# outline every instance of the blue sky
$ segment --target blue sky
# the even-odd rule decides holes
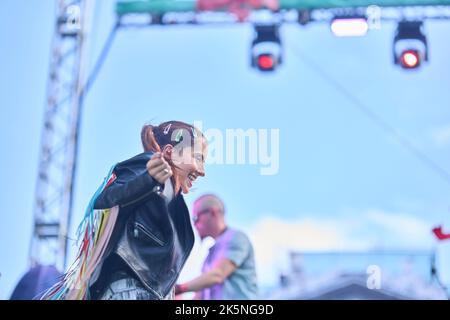
[[[277,175],[261,176],[257,165],[213,165],[206,167],[207,175],[186,198],[189,205],[203,192],[215,192],[225,200],[229,224],[250,233],[256,249],[261,283],[272,284],[283,267],[281,260],[287,250],[339,250],[381,248],[431,248],[434,243],[429,230],[437,223],[450,224],[449,183],[425,166],[397,141],[380,129],[310,67],[297,53],[306,55],[355,96],[410,140],[423,152],[448,171],[450,154],[450,62],[448,58],[450,25],[449,21],[427,21],[426,28],[429,44],[430,63],[417,71],[405,72],[395,67],[390,59],[395,23],[383,23],[381,30],[371,32],[363,38],[334,38],[326,24],[314,24],[304,27],[286,24],[281,30],[285,51],[284,64],[277,73],[268,75],[255,72],[248,65],[252,29],[250,25],[162,27],[120,30],[102,70],[87,97],[83,117],[76,183],[73,229],[80,220],[86,204],[111,165],[141,152],[139,134],[142,124],[151,120],[157,123],[173,119],[189,122],[201,120],[205,128],[232,129],[280,129],[280,169]],[[0,198],[3,208],[0,218],[0,298],[7,298],[17,281],[27,268],[28,247],[32,228],[32,211],[54,15],[54,1],[5,0],[0,3],[0,144],[3,150],[0,165],[3,182]],[[112,1],[103,1],[97,8],[91,39],[91,66],[114,22]],[[204,247],[197,244],[181,279],[186,279],[198,272]]]

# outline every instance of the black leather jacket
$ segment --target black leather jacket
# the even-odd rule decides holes
[[[178,194],[169,204],[162,193],[164,186],[152,178],[147,172],[146,165],[152,156],[152,152],[146,152],[118,164],[113,171],[117,179],[101,193],[95,203],[95,209],[111,208],[119,204],[119,214],[101,266],[97,268],[90,282],[90,294],[94,298],[99,295],[104,288],[107,279],[105,261],[113,254],[119,257],[150,292],[154,294],[155,299],[162,299],[173,289],[180,272],[190,253],[194,243],[194,236],[190,220],[189,212],[182,195]]]

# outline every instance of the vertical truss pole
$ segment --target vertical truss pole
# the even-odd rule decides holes
[[[75,174],[80,121],[82,105],[82,95],[85,78],[84,70],[86,65],[85,48],[86,36],[89,27],[92,2],[88,0],[58,0],[55,30],[52,43],[46,105],[42,131],[37,183],[35,192],[34,215],[34,227],[30,247],[29,258],[31,266],[38,264],[54,264],[61,270],[65,269],[68,238],[67,238],[72,210],[74,178]]]

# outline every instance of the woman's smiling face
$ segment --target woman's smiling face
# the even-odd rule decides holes
[[[180,183],[181,188],[183,193],[186,194],[190,191],[194,183],[199,176],[205,177],[204,166],[207,154],[207,145],[206,140],[202,137],[200,137],[195,139],[194,147],[188,146],[173,147],[169,146],[167,147],[171,150],[169,153],[174,167],[174,174]]]

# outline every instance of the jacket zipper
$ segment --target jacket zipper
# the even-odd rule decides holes
[[[141,231],[147,236],[153,240],[158,244],[161,246],[164,246],[164,242],[154,235],[154,234],[147,230],[145,228],[143,225],[137,222],[135,222],[135,228],[139,229]],[[134,235],[137,236],[137,234]]]

